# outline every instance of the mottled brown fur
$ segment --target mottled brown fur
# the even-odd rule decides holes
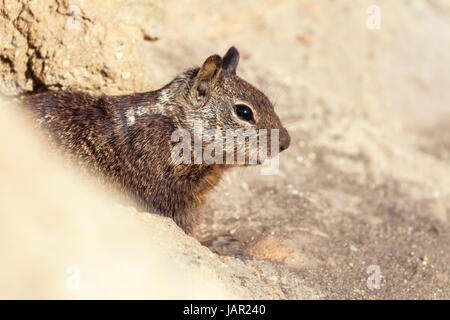
[[[226,129],[253,128],[280,129],[280,149],[284,151],[289,145],[289,135],[276,114],[271,103],[264,94],[237,76],[235,72],[239,58],[236,48],[231,48],[223,59],[217,55],[209,57],[202,67],[186,71],[164,87],[156,91],[119,96],[108,96],[94,97],[86,93],[60,91],[39,93],[26,98],[26,105],[30,106],[40,125],[49,131],[52,142],[85,167],[93,170],[121,189],[136,202],[141,209],[156,212],[172,218],[185,232],[191,233],[198,219],[195,208],[202,202],[206,194],[220,179],[222,172],[231,165],[211,164],[174,164],[171,158],[172,145],[171,136],[175,129],[186,129],[192,131],[194,120],[201,120],[205,129],[216,129],[224,133]],[[236,118],[233,112],[233,103],[244,102],[253,108],[256,123],[252,125]]]

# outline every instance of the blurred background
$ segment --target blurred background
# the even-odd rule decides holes
[[[181,235],[172,240],[172,229],[157,239],[157,245],[173,242],[172,253],[178,267],[196,265],[193,252],[201,252],[207,269],[215,274],[225,266],[230,273],[218,278],[220,297],[230,297],[227,285],[237,286],[244,297],[272,299],[343,298],[370,299],[415,298],[450,299],[450,102],[450,3],[445,0],[351,1],[275,0],[222,1],[178,0],[81,1],[75,0],[3,1],[0,13],[0,91],[9,96],[44,90],[75,89],[94,93],[120,94],[158,89],[187,68],[200,65],[211,54],[223,54],[233,44],[242,54],[237,74],[268,94],[292,137],[291,148],[281,155],[279,174],[263,177],[257,169],[237,169],[229,172],[202,209],[203,219],[197,238],[207,249]],[[381,274],[380,285],[369,289],[370,266],[376,266]],[[2,225],[7,227],[9,207],[15,204],[3,197]],[[40,249],[23,245],[18,247],[31,262]],[[53,226],[31,226],[45,236]],[[158,296],[157,292],[144,288],[141,295]],[[53,201],[54,196],[49,192],[41,201]],[[1,157],[11,153],[5,142]],[[156,219],[152,228],[166,230]],[[52,295],[72,296],[62,289]],[[63,204],[51,214],[67,211]],[[135,240],[122,236],[132,247]],[[17,186],[29,183],[27,175]],[[7,256],[12,249],[5,247],[2,254]],[[177,244],[190,250],[176,251]],[[111,258],[121,254],[111,251]],[[192,274],[202,274],[195,267]],[[22,280],[26,271],[16,276]],[[50,214],[40,210],[36,215]],[[95,239],[101,248],[103,240]],[[188,289],[183,297],[191,297]],[[10,156],[11,165],[17,162]]]

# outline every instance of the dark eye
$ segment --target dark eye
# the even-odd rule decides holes
[[[235,106],[234,104],[234,109],[237,116],[241,119],[250,123],[254,124],[255,122],[251,108],[243,104],[236,104]]]

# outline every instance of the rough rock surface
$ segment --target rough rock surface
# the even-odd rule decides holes
[[[12,95],[42,88],[67,88],[114,94],[122,92],[148,89],[150,83],[142,72],[139,48],[145,39],[154,39],[160,36],[162,28],[163,9],[161,0],[141,1],[124,1],[108,0],[104,1],[52,0],[3,0],[0,6],[0,93]]]

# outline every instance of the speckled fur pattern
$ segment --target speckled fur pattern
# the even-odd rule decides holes
[[[25,105],[31,108],[39,125],[48,130],[51,142],[63,150],[83,166],[99,174],[131,197],[140,209],[157,213],[170,217],[187,233],[192,233],[198,219],[195,208],[202,203],[207,192],[218,183],[223,171],[232,165],[226,164],[174,164],[171,157],[172,146],[171,135],[175,129],[193,130],[194,121],[202,121],[203,130],[216,129],[225,134],[226,130],[247,129],[280,129],[280,144],[285,150],[289,145],[289,134],[283,126],[268,98],[260,91],[236,75],[236,69],[239,58],[237,50],[232,46],[223,59],[217,55],[210,56],[201,67],[186,71],[161,89],[155,91],[118,96],[105,96],[95,97],[83,92],[51,91],[29,96],[25,100]],[[244,103],[251,107],[255,116],[255,125],[245,122],[235,117],[233,105],[237,103]]]

